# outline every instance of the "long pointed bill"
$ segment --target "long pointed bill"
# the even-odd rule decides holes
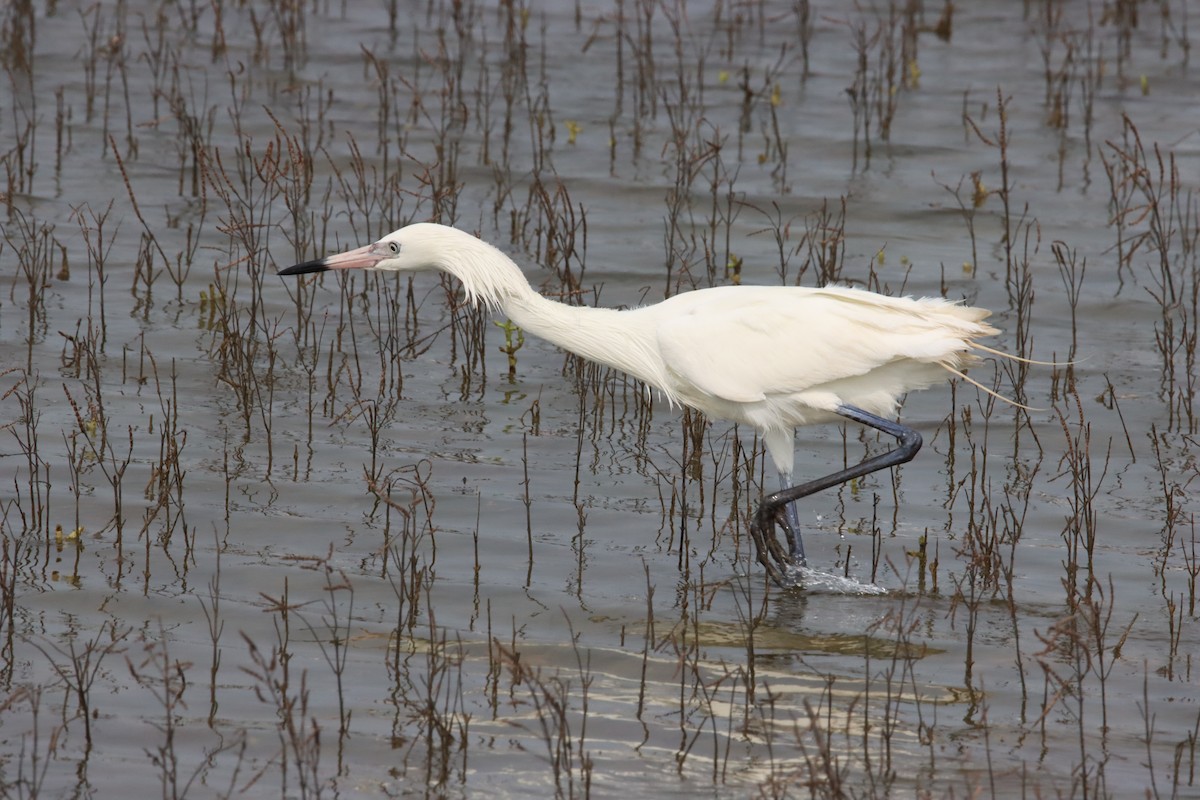
[[[338,269],[372,268],[385,258],[385,254],[376,250],[376,245],[372,244],[339,254],[305,262],[281,270],[277,273],[282,276],[296,275]]]

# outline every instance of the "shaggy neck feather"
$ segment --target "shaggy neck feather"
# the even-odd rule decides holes
[[[654,346],[654,332],[644,317],[631,312],[609,309],[572,306],[545,298],[533,289],[517,265],[501,251],[483,241],[470,237],[446,249],[438,267],[462,281],[468,300],[501,312],[523,329],[571,352],[597,362],[613,366],[659,389],[664,389],[665,377],[661,361]]]

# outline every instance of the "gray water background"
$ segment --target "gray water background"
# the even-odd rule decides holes
[[[0,711],[0,783],[15,796],[251,795],[704,795],[1196,794],[1194,442],[1198,93],[1187,50],[1198,9],[1189,3],[1140,4],[1136,26],[1107,5],[955,3],[949,40],[936,35],[940,6],[906,16],[900,7],[764,4],[401,5],[393,28],[381,4],[67,3],[34,3],[31,34],[11,6],[0,140],[6,172],[0,335],[2,381],[5,694]],[[913,464],[804,502],[811,585],[790,594],[766,585],[745,532],[745,516],[774,479],[750,432],[686,417],[624,378],[582,367],[545,342],[524,340],[510,381],[503,332],[436,276],[276,279],[277,268],[363,243],[422,218],[458,225],[502,246],[545,293],[588,304],[631,306],[711,283],[799,283],[835,278],[894,293],[944,295],[994,309],[998,349],[1074,366],[978,367],[970,376],[1032,407],[1023,413],[962,382],[909,397],[901,414],[928,442]],[[830,426],[799,431],[797,475],[814,476],[888,444],[857,430]],[[1086,265],[1074,300],[1051,243]],[[32,40],[25,72],[12,42]],[[885,142],[878,108],[894,101]]]

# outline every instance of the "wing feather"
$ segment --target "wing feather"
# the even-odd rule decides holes
[[[723,287],[680,295],[659,306],[665,312],[657,328],[658,343],[668,369],[683,391],[689,388],[732,403],[754,403],[772,395],[795,394],[864,375],[902,358],[929,363],[958,363],[955,354],[965,351],[971,338],[995,332],[981,321],[987,312],[935,299],[892,298],[849,288]]]

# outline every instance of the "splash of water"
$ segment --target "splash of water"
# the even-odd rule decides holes
[[[785,576],[794,586],[802,587],[805,592],[814,592],[853,595],[878,595],[887,593],[887,589],[874,584],[861,582],[854,578],[816,570],[806,566],[793,566],[788,566]]]

